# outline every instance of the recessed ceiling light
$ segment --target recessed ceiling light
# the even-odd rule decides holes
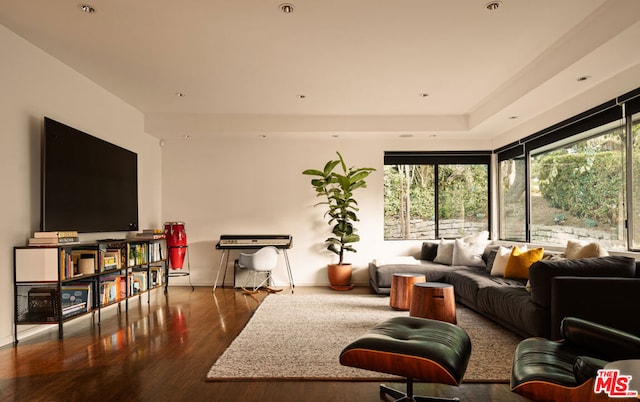
[[[576,79],[576,81],[580,82],[588,80],[592,77],[588,75],[583,75],[585,76],[581,76]]]
[[[424,98],[428,97],[430,95],[427,93],[421,93],[420,96]]]
[[[494,1],[487,3],[485,6],[486,9],[490,11],[494,11],[498,9],[502,6],[502,2],[500,1]]]
[[[332,137],[335,138],[339,138],[339,135],[337,134],[332,134]]]
[[[190,139],[192,137],[188,134],[186,134],[182,137],[186,139]]]
[[[293,13],[294,9],[294,7],[292,4],[288,3],[282,3],[284,4],[280,4],[279,8],[283,13],[288,14]]]
[[[175,95],[177,97],[185,97],[185,93],[181,92],[176,92]]]
[[[95,8],[90,5],[86,4],[80,4],[79,6],[80,8],[83,12],[91,14],[96,12]]]
[[[305,99],[306,97],[307,96],[303,94],[299,94],[298,96],[297,94],[297,98],[301,99]]]
[[[513,119],[518,119],[518,116],[514,115],[513,116],[509,116],[509,119],[515,120]]]
[[[260,134],[259,137],[260,138],[264,139],[268,137],[267,136],[266,134]]]

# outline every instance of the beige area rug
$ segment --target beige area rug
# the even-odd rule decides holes
[[[389,298],[376,295],[339,293],[327,294],[291,294],[269,295],[258,308],[247,325],[211,368],[207,375],[207,381],[308,380],[381,380],[397,377],[365,370],[342,366],[339,362],[339,354],[345,346],[377,324],[387,319],[408,314],[389,308]],[[467,331],[472,343],[472,354],[463,382],[508,382],[515,348],[521,338],[466,308],[458,306],[457,313],[458,325]]]

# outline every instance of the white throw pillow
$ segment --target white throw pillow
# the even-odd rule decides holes
[[[468,235],[462,238],[465,244],[472,245],[481,244],[485,247],[488,243],[489,239],[489,232],[487,231],[482,231],[480,232]]]
[[[447,265],[452,265],[453,259],[454,244],[454,240],[449,240],[441,239],[437,250],[437,254],[434,260],[434,262]]]
[[[593,242],[580,241],[568,240],[565,252],[565,257],[569,259],[592,258],[608,256],[609,254],[606,249],[602,248],[599,243]]]
[[[473,244],[468,244],[464,242],[464,239],[456,239],[454,243],[452,265],[467,266],[480,267],[484,267],[485,263],[482,259],[482,254],[486,246],[485,242],[481,242]]]

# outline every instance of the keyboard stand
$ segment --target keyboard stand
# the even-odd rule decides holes
[[[258,236],[242,235],[235,236],[231,235],[222,235],[221,239],[227,241],[226,243],[218,242],[216,248],[222,250],[213,288],[213,293],[216,290],[221,272],[223,273],[221,288],[225,286],[227,271],[229,266],[230,250],[236,249],[241,250],[256,249],[268,246],[274,246],[283,251],[284,259],[288,276],[289,284],[293,292],[295,286],[288,256],[287,249],[291,247],[292,241],[291,236],[287,235],[262,235]],[[274,239],[273,244],[269,244],[271,238]],[[235,286],[235,268],[234,270],[234,284]],[[238,240],[237,244],[234,240]]]

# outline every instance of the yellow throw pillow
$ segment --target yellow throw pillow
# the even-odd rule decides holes
[[[505,267],[504,278],[515,279],[528,279],[529,268],[534,263],[542,259],[545,250],[542,248],[531,249],[526,251],[522,251],[516,246],[514,246]]]

